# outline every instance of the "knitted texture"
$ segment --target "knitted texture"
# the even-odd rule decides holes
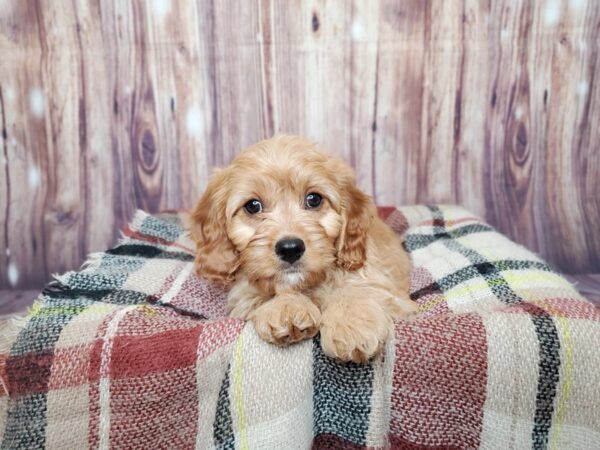
[[[380,216],[404,238],[413,262],[411,294],[421,308],[416,319],[398,323],[382,354],[366,365],[338,362],[324,355],[318,337],[282,349],[261,341],[250,324],[224,316],[225,293],[193,273],[194,247],[175,213],[152,216],[139,211],[118,246],[106,252],[92,255],[80,271],[64,274],[44,290],[0,361],[0,435],[1,449],[80,448],[315,449],[466,449],[600,449],[600,311],[578,294],[571,285],[528,250],[512,242],[463,209],[451,206],[379,208]]]

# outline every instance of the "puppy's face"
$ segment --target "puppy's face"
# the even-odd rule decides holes
[[[228,167],[217,172],[194,211],[192,233],[197,243],[197,269],[200,275],[228,285],[241,274],[260,289],[271,294],[286,289],[302,289],[314,286],[324,279],[328,270],[337,265],[352,271],[364,264],[366,231],[372,218],[373,210],[370,199],[353,185],[353,172],[345,164],[320,152],[312,143],[296,137],[280,137],[261,142],[243,151]]]

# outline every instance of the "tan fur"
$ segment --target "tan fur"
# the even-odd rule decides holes
[[[320,329],[322,346],[326,354],[346,361],[365,362],[380,351],[392,328],[393,320],[416,313],[416,304],[408,298],[410,261],[395,233],[378,218],[372,200],[355,186],[353,172],[346,164],[321,152],[314,143],[295,136],[281,136],[260,142],[240,153],[228,167],[217,172],[191,215],[191,234],[197,244],[196,268],[198,273],[229,288],[228,307],[230,315],[252,321],[258,334],[266,341],[281,345],[312,337]],[[307,250],[293,268],[286,269],[273,250],[277,240],[291,236],[302,239]],[[319,209],[305,209],[304,198],[310,192],[320,193],[324,200]],[[265,209],[257,215],[249,215],[243,205],[253,198],[261,200]]]
[[[238,267],[238,255],[230,241],[223,225],[225,221],[225,206],[228,194],[223,185],[224,173],[216,173],[210,182],[204,194],[191,215],[192,226],[190,230],[192,238],[196,241],[196,270],[199,275],[225,285],[231,283],[234,279],[233,275]]]
[[[317,306],[304,294],[295,292],[288,292],[276,296],[272,299],[263,303],[255,309],[250,312],[248,318],[253,321],[257,333],[266,341],[279,345],[285,345],[315,336],[319,330],[321,319],[321,313]]]

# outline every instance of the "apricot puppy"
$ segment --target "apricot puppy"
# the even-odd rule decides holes
[[[191,234],[197,245],[196,270],[199,275],[219,283],[229,289],[227,308],[231,316],[252,321],[258,334],[269,343],[285,345],[312,337],[320,330],[323,350],[328,355],[345,361],[364,362],[379,352],[389,335],[395,319],[415,313],[417,305],[408,298],[410,262],[396,234],[378,218],[372,200],[354,185],[354,173],[346,164],[321,152],[315,144],[297,136],[280,136],[260,142],[242,151],[227,168],[218,170],[192,213]]]

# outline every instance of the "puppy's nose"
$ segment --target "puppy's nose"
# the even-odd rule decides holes
[[[301,239],[297,238],[285,238],[280,240],[276,243],[275,250],[280,259],[287,262],[291,264],[298,260],[303,254],[305,250],[305,244]]]

